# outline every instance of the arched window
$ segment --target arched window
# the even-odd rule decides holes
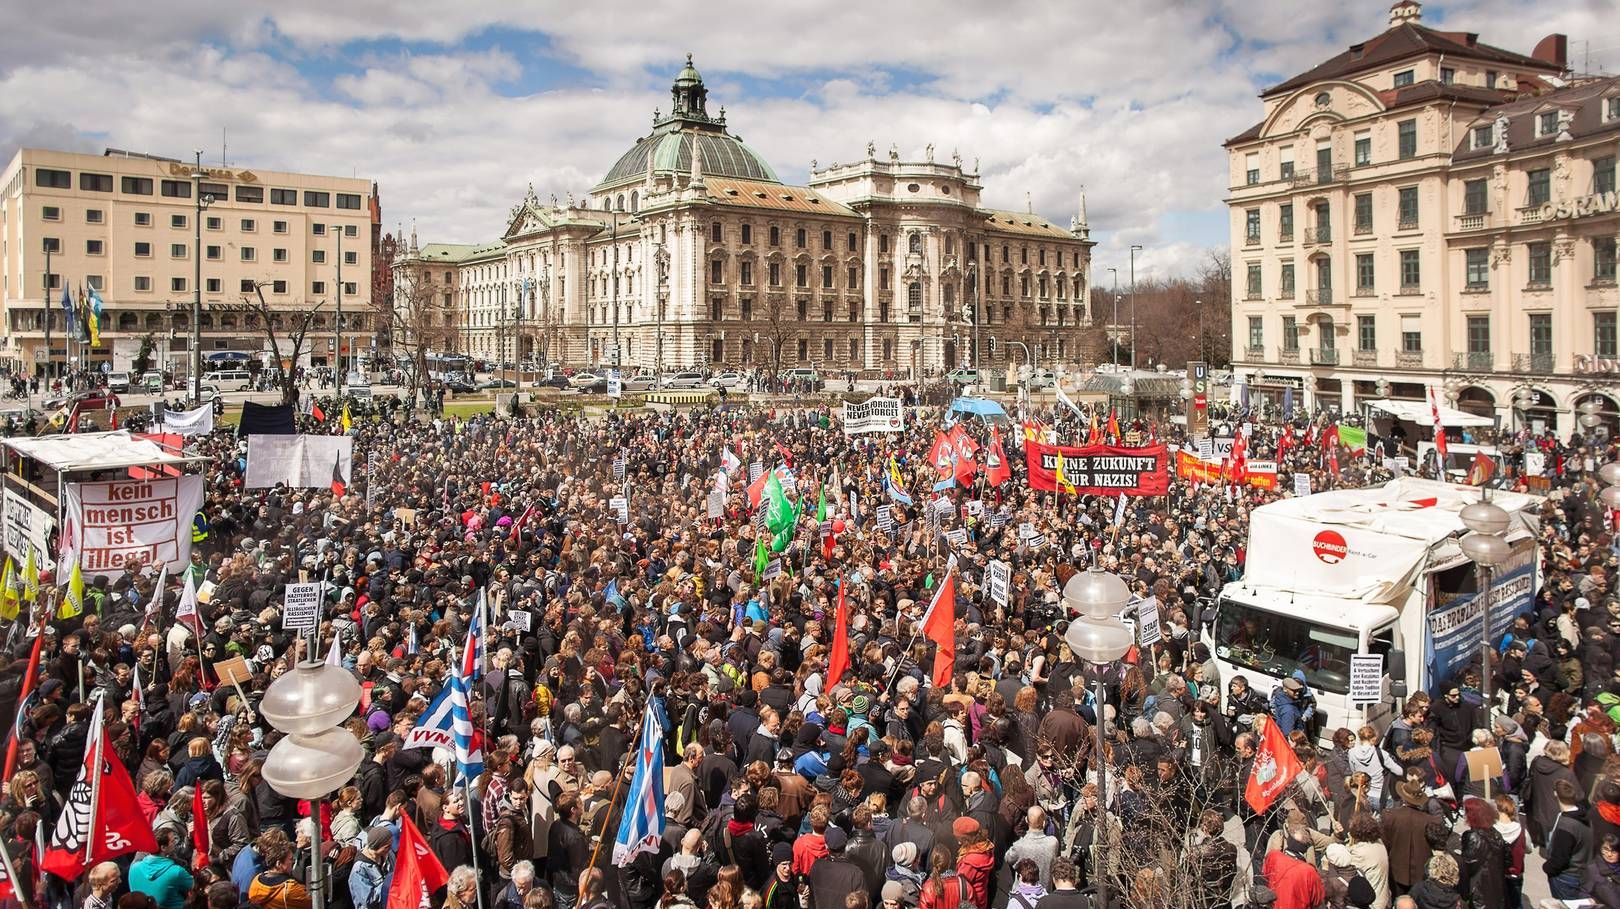
[[[920,232],[911,232],[909,239],[909,251],[912,253],[922,253],[922,238]]]
[[[639,192],[633,191],[630,196],[630,211],[634,213],[639,210]]]
[[[908,287],[908,307],[912,313],[921,313],[923,296],[920,283],[913,282]]]
[[[617,211],[622,212],[625,210],[625,199],[622,193],[616,199],[615,207]]]

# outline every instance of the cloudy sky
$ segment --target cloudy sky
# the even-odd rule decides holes
[[[988,205],[1035,210],[1065,225],[1085,185],[1100,277],[1116,265],[1124,281],[1128,245],[1142,243],[1138,274],[1195,271],[1205,248],[1226,243],[1224,140],[1260,119],[1257,91],[1385,28],[1388,8],[1378,0],[1344,3],[1325,0],[999,0],[888,0],[839,8],[798,0],[684,3],[359,0],[337,3],[302,0],[152,0],[136,8],[113,0],[73,0],[38,16],[7,0],[11,14],[0,32],[0,161],[23,145],[96,151],[108,146],[219,161],[224,134],[232,165],[370,177],[380,182],[386,226],[415,223],[423,240],[474,242],[499,236],[508,211],[532,181],[538,195],[584,193],[650,125],[652,110],[669,108],[669,82],[690,51],[708,84],[711,111],[724,104],[731,128],[767,157],[785,181],[803,182],[811,163],[857,159],[868,140],[920,159],[925,144],[980,162]],[[1589,51],[1592,70],[1620,71],[1620,0],[1457,0],[1425,3],[1424,24],[1481,33],[1482,40],[1527,53],[1540,36],[1562,30],[1577,62]]]

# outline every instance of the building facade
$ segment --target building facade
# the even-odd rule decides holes
[[[204,362],[226,363],[244,356],[256,359],[270,348],[260,316],[244,305],[261,287],[279,338],[300,322],[303,312],[317,308],[302,365],[333,363],[340,295],[346,363],[372,350],[378,315],[371,307],[372,261],[380,215],[375,186],[367,180],[218,167],[196,168],[193,163],[111,150],[100,156],[23,148],[0,175],[0,296],[5,328],[0,364],[30,374],[60,374],[70,368],[127,369],[149,338],[155,362],[182,376],[187,371],[193,302],[200,265],[202,312],[199,324]],[[99,347],[66,338],[66,316],[59,303],[65,286],[74,298],[94,287],[104,303]]]
[[[881,157],[872,143],[857,162],[812,167],[808,187],[783,184],[765,159],[728,130],[724,111],[710,115],[705,85],[690,60],[673,82],[670,112],[654,112],[652,131],[634,144],[584,198],[541,202],[532,191],[513,209],[500,242],[470,248],[410,242],[396,261],[396,274],[414,275],[454,256],[462,351],[482,358],[661,370],[698,366],[910,372],[1023,361],[1020,343],[1044,362],[1079,358],[1079,331],[1089,324],[1090,240],[1083,198],[1067,229],[1033,214],[982,208],[977,166],[935,160],[931,145],[922,162],[904,162],[893,148]],[[412,305],[396,290],[396,307]]]
[[[1574,430],[1577,406],[1595,400],[1612,427],[1620,413],[1617,394],[1615,253],[1620,217],[1615,201],[1615,162],[1620,143],[1620,80],[1574,77],[1566,71],[1564,36],[1549,36],[1529,56],[1483,44],[1472,34],[1423,27],[1419,3],[1403,0],[1392,7],[1389,30],[1263,93],[1264,120],[1228,142],[1233,286],[1233,363],[1259,398],[1277,401],[1292,387],[1297,401],[1349,411],[1378,396],[1421,400],[1432,385],[1463,409],[1498,418],[1501,424]]]

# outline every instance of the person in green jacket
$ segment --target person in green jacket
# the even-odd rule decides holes
[[[192,874],[173,857],[177,842],[177,835],[173,830],[165,828],[156,831],[157,853],[143,855],[134,862],[128,872],[130,891],[151,896],[160,909],[184,909],[194,882]]]

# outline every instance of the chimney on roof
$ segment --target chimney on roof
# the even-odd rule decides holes
[[[1555,33],[1542,39],[1535,47],[1531,54],[1532,58],[1555,65],[1561,70],[1568,70],[1568,59],[1567,36],[1563,34]]]
[[[1405,24],[1419,24],[1421,20],[1421,4],[1415,0],[1399,0],[1391,6],[1389,16],[1389,26],[1393,28]]]

